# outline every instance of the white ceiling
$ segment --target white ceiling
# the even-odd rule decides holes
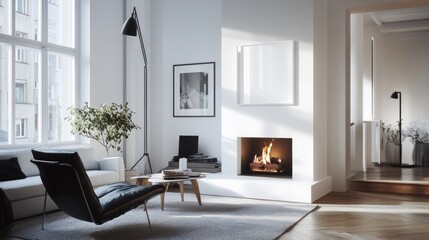
[[[399,9],[382,11],[378,12],[374,12],[370,13],[373,20],[379,28],[381,32],[386,33],[404,32],[417,31],[422,31],[429,30],[429,7],[424,8],[417,8]]]

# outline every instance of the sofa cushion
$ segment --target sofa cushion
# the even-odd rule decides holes
[[[28,177],[31,176],[39,175],[39,171],[35,165],[31,163],[31,159],[33,159],[32,153],[31,153],[30,149],[26,148],[26,149],[0,150],[0,158],[2,159],[6,159],[14,157],[16,157],[23,173]]]
[[[93,187],[97,187],[108,184],[113,182],[117,182],[119,181],[119,177],[117,172],[111,171],[93,170],[90,170],[86,171],[90,179],[90,181]]]
[[[43,196],[45,192],[45,189],[39,176],[32,176],[26,178],[12,181],[8,181],[0,182],[0,188],[2,188],[10,201],[14,201],[24,199],[30,198],[38,196]]]
[[[98,170],[100,169],[98,161],[100,159],[97,159],[95,151],[93,148],[88,147],[86,148],[80,148],[76,149],[83,163],[86,170]]]
[[[39,196],[43,196],[45,192],[45,189],[41,180],[40,176],[34,176],[12,181],[8,181],[0,182],[0,188],[4,190],[10,201],[14,201],[19,200],[26,199]],[[101,171],[91,170],[86,172],[90,179],[91,184],[95,187],[97,187],[111,183],[116,182],[118,178],[118,173],[111,171]]]
[[[70,145],[72,146],[68,146],[50,147],[36,149],[44,152],[53,153],[72,153],[77,152],[86,170],[98,170],[100,169],[97,157],[94,149],[90,147],[82,146]]]
[[[22,171],[19,165],[18,161],[16,157],[11,157],[13,158],[5,159],[0,159],[0,181],[4,181],[21,179],[26,178],[26,176]]]

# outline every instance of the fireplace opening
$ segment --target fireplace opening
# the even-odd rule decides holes
[[[292,178],[292,138],[254,138],[244,137],[240,138],[241,150],[240,158],[241,160],[241,175],[254,176],[264,176],[277,177]]]

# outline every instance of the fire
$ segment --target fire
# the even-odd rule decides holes
[[[282,172],[283,167],[282,160],[279,158],[272,158],[271,155],[271,149],[273,146],[273,142],[272,142],[267,146],[266,144],[262,149],[262,155],[258,157],[256,153],[253,160],[253,163],[250,164],[251,171],[254,172],[274,172],[272,173]],[[274,159],[274,161],[272,164],[272,159]]]
[[[273,143],[271,142],[268,147],[265,145],[262,149],[262,157],[260,157],[258,158],[256,154],[253,162],[256,163],[261,163],[265,165],[267,164],[271,164],[271,158],[270,154]]]

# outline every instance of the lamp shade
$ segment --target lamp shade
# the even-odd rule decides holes
[[[132,15],[124,24],[122,28],[121,34],[122,33],[123,35],[136,36],[137,36],[137,24],[135,19]]]
[[[398,95],[401,93],[396,91],[391,94],[391,98],[396,99],[398,99]]]

